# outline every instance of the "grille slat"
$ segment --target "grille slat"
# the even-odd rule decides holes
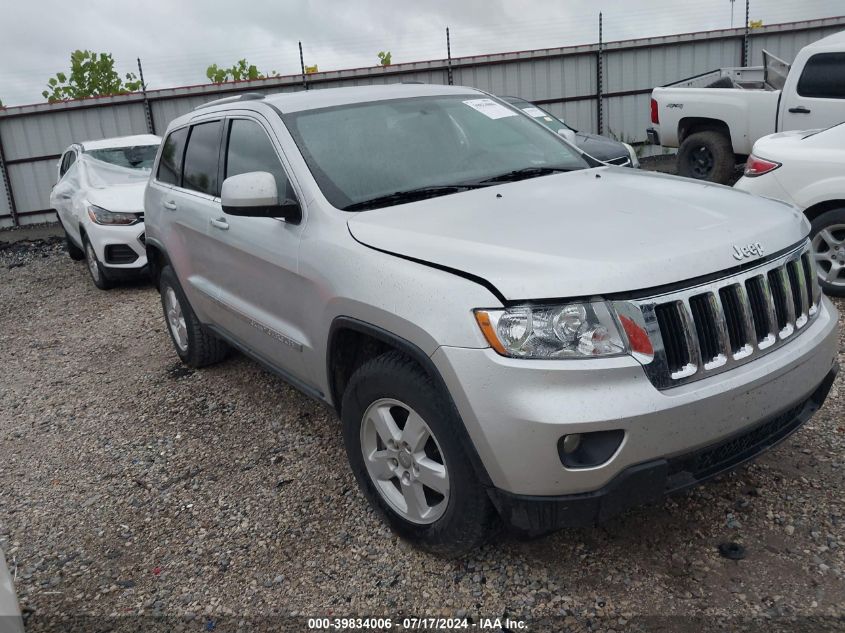
[[[774,323],[774,319],[770,318],[762,277],[758,276],[750,279],[746,282],[746,288],[751,309],[751,313],[756,335],[756,339],[758,344],[765,341],[770,335],[772,331]]]
[[[720,355],[721,347],[715,321],[715,314],[712,308],[709,295],[703,294],[690,298],[689,303],[699,344],[702,360],[706,366]]]
[[[792,290],[793,301],[795,313],[795,321],[796,327],[802,327],[806,324],[809,313],[809,301],[806,286],[802,260],[798,259],[787,264],[787,270]]]
[[[677,303],[660,304],[656,309],[656,314],[661,332],[665,332],[664,346],[670,373],[680,372],[689,362],[689,352],[681,338],[682,324]]]
[[[654,361],[645,366],[649,377],[658,388],[667,388],[711,375],[745,362],[782,345],[818,313],[820,300],[808,244],[771,262],[722,280],[678,291],[653,299],[635,301],[643,313],[644,322],[655,349]]]
[[[787,313],[787,301],[786,294],[780,279],[779,270],[772,270],[767,273],[767,278],[769,289],[769,296],[773,303],[777,327],[777,331],[782,331],[786,326],[789,321]]]
[[[724,288],[720,289],[719,293],[728,332],[731,353],[735,355],[743,350],[746,344],[752,340],[749,335],[751,331],[746,331],[745,316],[741,303],[738,285],[732,285]]]

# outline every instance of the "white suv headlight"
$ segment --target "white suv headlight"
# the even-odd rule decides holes
[[[122,212],[113,212],[95,205],[88,205],[88,215],[92,222],[102,225],[132,225],[140,222],[139,214]]]
[[[603,300],[550,306],[524,305],[501,309],[475,309],[475,317],[487,341],[499,354],[511,357],[533,359],[589,358],[623,355],[628,352],[626,341],[609,306]]]

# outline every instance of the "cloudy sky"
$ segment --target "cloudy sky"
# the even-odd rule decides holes
[[[597,41],[597,13],[603,11],[605,41],[731,27],[731,0],[555,0],[383,0],[376,2],[328,0],[145,0],[136,2],[44,0],[3,0],[6,7],[0,10],[0,98],[6,106],[39,102],[48,78],[69,68],[69,53],[77,48],[112,53],[121,72],[136,71],[136,57],[141,57],[148,87],[159,88],[208,82],[204,72],[210,63],[227,66],[244,57],[264,72],[295,73],[299,71],[298,40],[303,42],[306,64],[318,64],[320,71],[374,65],[380,50],[391,50],[393,63],[445,57],[445,27],[450,26],[453,56],[590,43]],[[751,0],[751,18],[769,24],[845,14],[844,0]],[[745,0],[736,0],[734,24],[739,27],[744,22]]]

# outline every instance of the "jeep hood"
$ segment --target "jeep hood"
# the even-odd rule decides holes
[[[733,247],[759,242],[767,255],[793,246],[808,235],[809,225],[798,211],[787,205],[710,183],[616,167],[605,167],[541,177],[358,213],[347,222],[352,236],[360,243],[393,254],[448,268],[486,280],[508,300],[521,300],[588,296],[639,290],[691,279],[752,262],[757,256],[737,261]]]

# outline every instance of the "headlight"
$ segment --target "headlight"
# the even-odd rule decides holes
[[[505,309],[475,310],[475,317],[487,341],[499,354],[511,357],[535,359],[588,358],[607,356],[615,356],[627,353],[627,343],[620,331],[610,307],[602,301],[549,306],[516,306]]]
[[[89,205],[88,210],[88,214],[90,218],[94,223],[102,225],[131,225],[140,221],[139,215],[132,213],[118,213],[109,211],[95,205]]]
[[[640,163],[635,149],[629,144],[623,143],[628,150],[631,162],[633,168],[640,168]]]

